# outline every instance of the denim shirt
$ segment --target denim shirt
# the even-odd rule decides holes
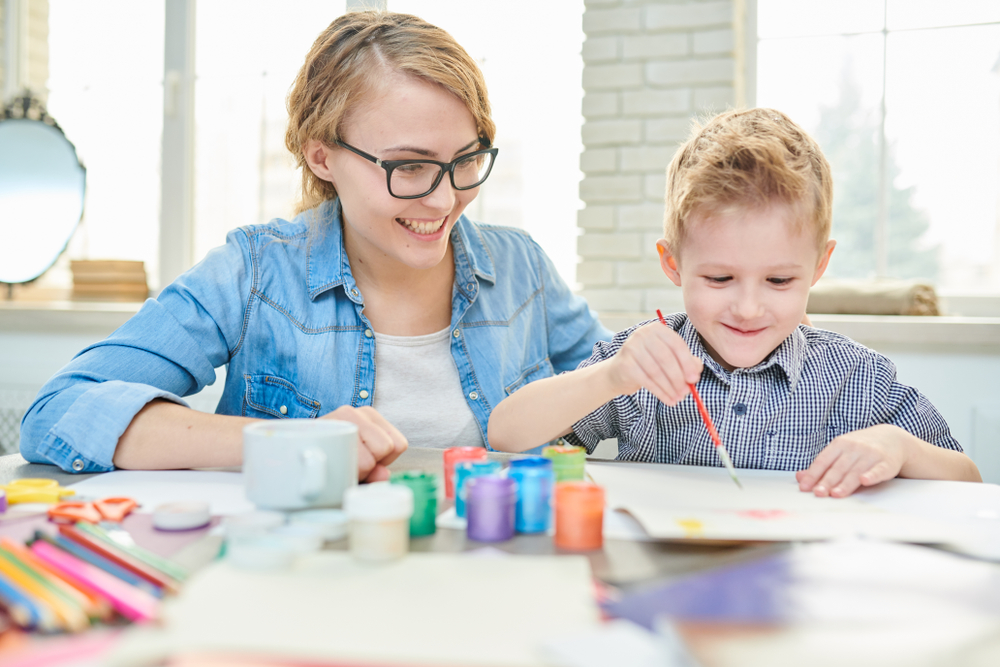
[[[22,420],[20,449],[27,461],[52,463],[70,472],[110,471],[117,442],[139,409],[159,397],[179,403],[215,380],[215,368],[225,364],[228,372],[216,413],[262,418],[315,418],[344,405],[371,406],[376,388],[374,332],[364,312],[364,296],[356,285],[343,244],[339,202],[329,201],[288,221],[280,220],[230,231],[227,242],[145,304],[137,314],[105,340],[83,350],[43,387]],[[486,440],[489,413],[502,399],[526,383],[572,369],[589,356],[595,342],[611,338],[582,298],[572,294],[540,247],[521,230],[474,224],[462,215],[450,234],[456,271],[452,294],[451,349],[466,400]]]

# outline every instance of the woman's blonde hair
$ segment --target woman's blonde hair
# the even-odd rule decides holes
[[[495,133],[484,78],[477,64],[448,32],[412,15],[366,10],[347,13],[335,19],[313,44],[288,96],[287,103],[289,119],[285,142],[302,171],[302,191],[297,213],[310,209],[338,195],[333,184],[316,177],[305,163],[304,146],[309,139],[318,139],[330,147],[339,139],[344,122],[356,108],[378,90],[387,70],[411,75],[441,86],[462,101],[475,119],[479,136],[492,145]]]
[[[784,114],[772,109],[730,110],[714,117],[703,126],[695,124],[691,137],[677,152],[668,168],[665,204],[664,237],[675,253],[680,249],[691,214],[698,209],[710,213],[734,205],[765,207],[775,201],[802,207],[803,213],[799,218],[812,224],[820,248],[828,241],[832,220],[832,178],[830,166],[816,141]]]

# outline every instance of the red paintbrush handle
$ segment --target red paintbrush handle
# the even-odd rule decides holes
[[[721,440],[707,411],[700,397],[694,384],[689,384],[690,389],[702,419],[705,424],[714,444],[717,448],[721,446]]]

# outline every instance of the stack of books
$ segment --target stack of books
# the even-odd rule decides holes
[[[73,276],[73,299],[81,299],[111,301],[141,301],[146,299],[149,291],[146,280],[144,265],[143,261],[111,260],[72,260],[71,265]]]

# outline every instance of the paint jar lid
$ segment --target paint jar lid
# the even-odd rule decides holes
[[[346,536],[348,519],[346,514],[343,510],[333,509],[315,509],[295,512],[290,515],[290,522],[294,525],[305,525],[312,526],[326,540],[338,540]]]
[[[509,474],[515,476],[528,476],[551,475],[553,468],[553,461],[549,458],[538,456],[530,456],[516,459],[510,461]]]
[[[517,492],[517,484],[514,479],[500,475],[485,475],[472,478],[468,483],[468,496],[470,499],[515,497]]]
[[[569,458],[575,459],[577,458],[584,459],[586,455],[585,450],[581,447],[570,445],[555,445],[545,447],[542,452],[543,457],[552,459],[559,461]]]
[[[435,493],[437,488],[437,476],[432,473],[425,472],[418,470],[411,470],[407,471],[397,472],[392,473],[390,481],[394,484],[402,484],[408,486],[416,492]]]
[[[315,552],[321,549],[325,540],[320,526],[302,523],[293,523],[276,527],[269,531],[268,536],[274,538],[277,542],[286,546],[291,549],[297,554],[302,554]]]
[[[361,485],[347,489],[344,496],[344,510],[350,520],[374,521],[402,519],[408,519],[412,516],[414,507],[413,492],[408,486],[383,482],[376,482]]]
[[[480,461],[461,461],[456,463],[455,467],[456,471],[464,471],[473,475],[484,475],[500,471],[502,467],[500,461],[488,460]]]
[[[227,538],[261,535],[274,528],[284,524],[286,519],[284,513],[262,510],[260,511],[252,511],[225,517],[223,521],[223,525]]]
[[[230,540],[227,545],[226,556],[228,561],[238,568],[257,570],[276,570],[289,568],[292,564],[296,555],[295,549],[289,544],[282,540],[278,540],[266,535],[256,535],[254,536],[243,536]]]

